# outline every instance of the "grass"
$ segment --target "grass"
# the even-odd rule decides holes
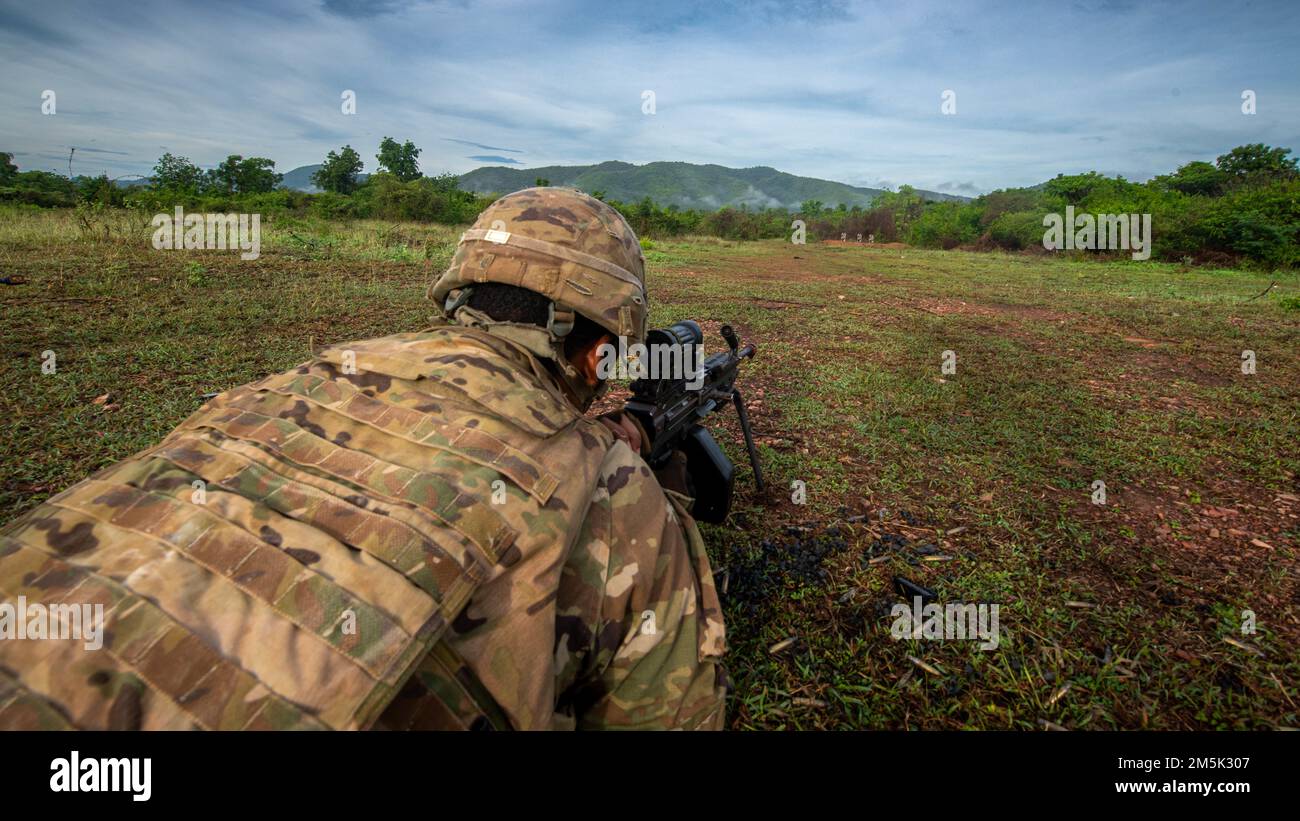
[[[718,325],[730,322],[760,350],[741,370],[770,490],[755,494],[734,418],[718,418],[715,433],[741,467],[732,521],[704,529],[726,597],[734,728],[1262,728],[1298,726],[1297,550],[1300,546],[1300,318],[1297,276],[1058,257],[699,239],[647,243],[653,323],[699,318],[716,345]],[[0,276],[24,275],[25,285],[0,286],[1,411],[9,423],[0,450],[0,520],[6,520],[104,465],[154,443],[199,405],[202,397],[306,360],[312,346],[422,327],[432,313],[424,289],[449,260],[457,230],[427,225],[278,219],[263,224],[262,257],[249,263],[230,252],[152,251],[147,223],[126,216],[8,209],[0,217]],[[935,590],[940,602],[998,603],[1002,640],[995,651],[962,641],[894,640],[889,633],[898,575]],[[56,351],[57,374],[40,373],[44,350]],[[1255,613],[1257,633],[1240,633],[1244,610]],[[1105,482],[1106,505],[1090,502],[1096,481]],[[1256,373],[1241,373],[1245,350],[1255,352]],[[956,354],[956,373],[942,373],[944,351]],[[807,488],[806,504],[791,501],[796,479]]]

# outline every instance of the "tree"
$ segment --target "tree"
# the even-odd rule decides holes
[[[799,210],[801,215],[807,217],[814,218],[820,215],[824,209],[824,202],[817,200],[807,200],[802,203]]]
[[[338,152],[330,151],[320,169],[313,173],[311,180],[313,184],[324,190],[344,194],[350,194],[357,188],[358,182],[357,178],[363,167],[363,162],[359,154],[350,145],[346,145]]]
[[[173,191],[183,191],[197,193],[204,185],[206,178],[205,172],[187,158],[175,156],[168,152],[161,157],[153,169],[152,185],[157,189]]]
[[[1228,176],[1223,170],[1208,162],[1194,161],[1181,166],[1174,174],[1160,177],[1159,181],[1172,189],[1189,195],[1210,196],[1219,196]]]
[[[274,190],[283,179],[283,175],[274,172],[275,161],[265,158],[251,157],[246,159],[239,155],[230,155],[215,170],[209,173],[209,178],[215,188],[228,193],[265,193]]]
[[[209,182],[212,188],[220,190],[226,193],[233,193],[237,184],[238,174],[238,165],[242,158],[238,155],[231,155],[216,168],[208,172]]]
[[[15,186],[21,189],[49,192],[65,193],[71,195],[76,195],[76,187],[74,181],[63,175],[39,170],[32,170],[16,174],[14,181]]]
[[[428,178],[429,184],[433,190],[443,194],[447,194],[459,191],[459,180],[458,176],[449,172]]]
[[[550,180],[542,177],[536,177],[534,183],[535,187],[548,187],[551,185]]]
[[[239,174],[239,192],[244,193],[266,193],[274,190],[282,183],[283,175],[275,172],[275,161],[265,158],[252,157],[244,160],[240,165]]]
[[[1238,146],[1226,154],[1217,158],[1217,168],[1230,177],[1240,181],[1248,180],[1261,182],[1282,181],[1296,178],[1300,174],[1297,170],[1297,159],[1286,157],[1292,150],[1280,147],[1274,148],[1261,143]]]
[[[1044,184],[1044,191],[1050,195],[1062,197],[1067,204],[1078,206],[1098,189],[1104,189],[1111,183],[1106,176],[1095,171],[1091,171],[1081,174],[1069,175],[1059,174]]]
[[[104,172],[99,177],[77,177],[76,184],[79,198],[85,202],[94,203],[101,203],[106,206],[119,206],[125,203],[126,193],[115,184]]]
[[[18,172],[18,168],[13,162],[13,154],[8,152],[0,152],[0,185],[8,185],[12,184],[16,177]]]
[[[421,152],[409,139],[403,144],[399,144],[390,137],[384,137],[377,158],[380,170],[388,171],[401,181],[408,182],[420,178],[421,174],[418,163],[418,157]]]

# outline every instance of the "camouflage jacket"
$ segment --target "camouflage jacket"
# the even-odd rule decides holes
[[[159,444],[60,493],[0,530],[0,600],[28,608],[103,605],[102,647],[71,637],[0,641],[0,727],[159,728],[719,728],[723,719],[723,624],[704,547],[680,500],[666,496],[641,458],[566,401],[539,361],[520,347],[483,331],[442,324],[428,330],[336,346],[295,369],[225,393],[207,403]]]

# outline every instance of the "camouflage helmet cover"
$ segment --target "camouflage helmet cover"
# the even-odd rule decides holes
[[[458,308],[457,295],[477,283],[494,282],[517,286],[546,296],[554,303],[555,323],[560,327],[571,310],[630,342],[644,342],[648,308],[645,286],[644,261],[639,241],[631,227],[614,208],[577,190],[553,187],[533,187],[501,197],[481,213],[472,227],[463,234],[448,270],[431,286],[430,296],[446,306],[450,315]],[[568,330],[557,326],[552,332],[560,337]]]

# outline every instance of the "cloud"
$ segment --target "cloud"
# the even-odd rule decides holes
[[[55,25],[46,25],[10,8],[0,5],[0,36],[6,35],[10,38],[22,42],[61,47],[75,45],[77,41]]]
[[[1200,0],[1181,7],[1111,0],[1052,7],[999,5],[977,8],[925,0],[904,4],[794,0],[691,2],[687,0],[552,0],[541,14],[531,0],[328,0],[310,5],[282,0],[231,0],[223,5],[186,0],[141,0],[125,5],[76,0],[50,5],[0,0],[0,110],[5,111],[4,148],[33,156],[65,154],[67,146],[113,145],[92,157],[112,174],[147,173],[164,149],[210,168],[230,153],[274,158],[280,171],[322,161],[327,152],[350,143],[371,166],[382,136],[415,141],[425,173],[464,172],[484,163],[533,166],[669,160],[739,167],[769,166],[792,173],[877,188],[881,181],[963,193],[1039,183],[1057,174],[1094,170],[1141,179],[1254,141],[1300,148],[1300,54],[1290,42],[1300,26],[1300,7],[1283,1],[1223,6]],[[1259,115],[1240,114],[1242,88],[1258,92]],[[58,91],[58,114],[40,114],[42,89]],[[956,91],[957,114],[940,114],[940,94]],[[356,114],[343,114],[340,96],[347,89],[356,94]],[[655,114],[641,112],[644,90],[655,91]],[[1106,38],[1079,38],[1076,32],[1105,25]]]
[[[409,4],[409,0],[323,0],[320,7],[329,12],[344,17],[355,19],[363,19],[392,13]]]
[[[119,156],[132,156],[127,152],[116,151],[110,150],[93,148],[81,146],[76,146],[77,152]]]
[[[729,27],[734,30],[752,25],[802,26],[852,22],[856,16],[847,0],[712,0],[708,2],[661,2],[647,4],[634,2],[610,3],[618,9],[617,19],[634,22],[640,31],[673,34],[692,31],[713,31],[721,27]]]
[[[749,184],[743,193],[736,198],[736,203],[742,203],[757,208],[780,207],[786,204]]]
[[[986,192],[972,182],[941,182],[936,185],[934,190],[939,192],[974,197]]]
[[[483,149],[494,151],[500,151],[510,153],[525,153],[523,150],[498,147],[461,139],[451,138],[442,138],[446,141]]]

